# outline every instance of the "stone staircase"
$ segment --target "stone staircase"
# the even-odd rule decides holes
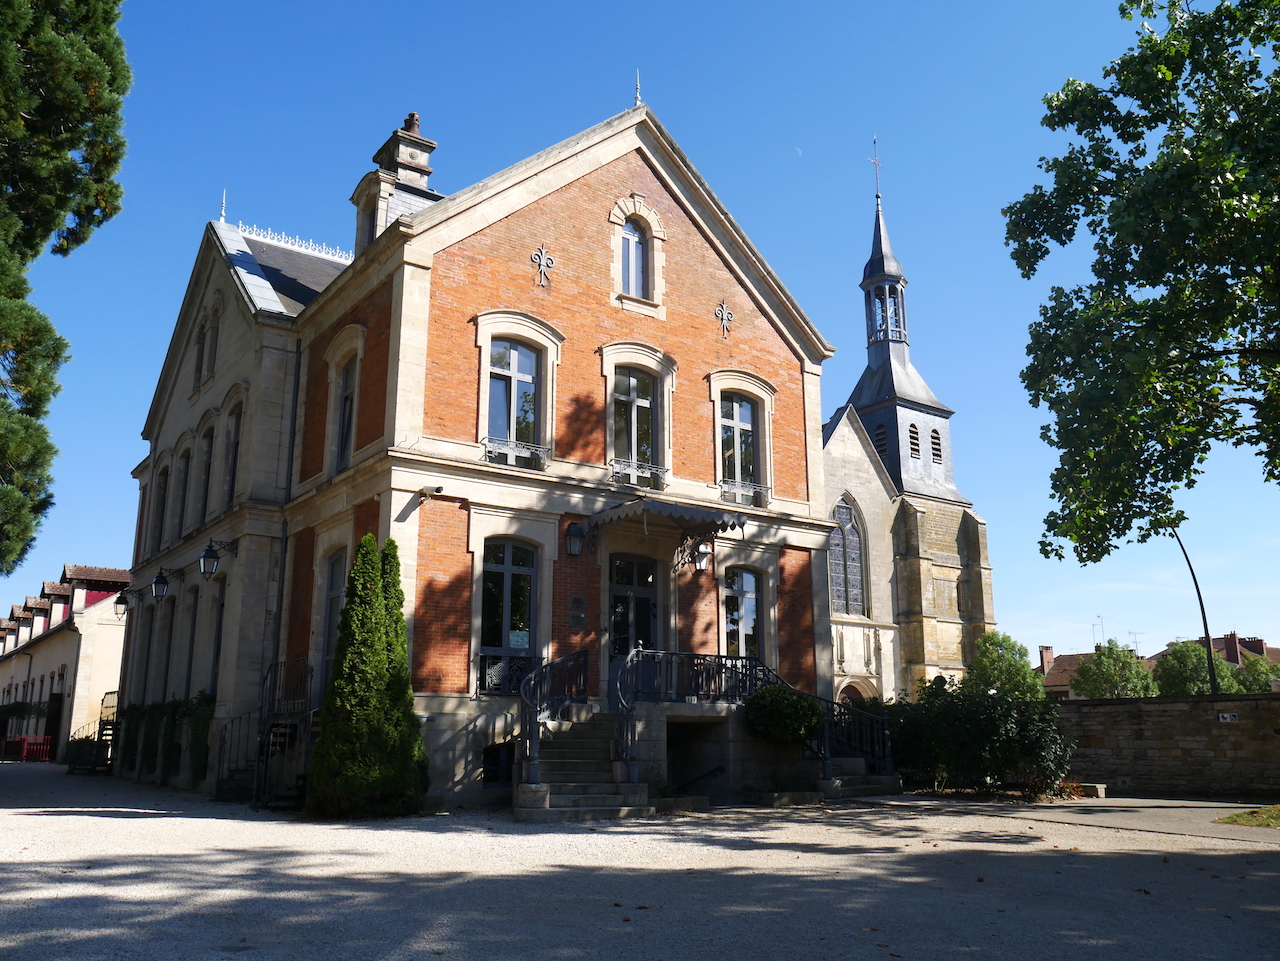
[[[820,781],[818,785],[825,800],[836,800],[903,793],[900,780],[896,775],[867,775],[866,761],[861,758],[832,758],[832,779],[828,781]]]
[[[558,823],[570,821],[651,816],[655,810],[648,802],[647,784],[620,784],[615,781],[612,757],[616,718],[614,714],[597,713],[586,720],[574,722],[567,728],[542,739],[540,747],[541,785],[515,785],[513,812],[516,821],[531,823]]]

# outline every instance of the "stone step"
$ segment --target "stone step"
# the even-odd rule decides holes
[[[622,794],[557,795],[550,796],[550,809],[594,807],[604,807],[623,806],[624,798]]]
[[[634,807],[614,806],[602,806],[598,807],[554,808],[513,808],[514,821],[525,823],[562,823],[572,821],[615,819],[653,816],[655,809],[651,806]]]
[[[541,757],[541,761],[544,769],[550,768],[559,771],[571,772],[575,771],[594,772],[612,770],[611,761],[606,758],[597,757],[586,759],[573,759],[549,758]]]
[[[602,743],[606,743],[613,740],[614,736],[612,732],[601,732],[597,734],[593,732],[575,732],[559,735],[554,735],[548,739],[544,739],[542,743],[566,746],[577,745],[593,747]]]
[[[551,795],[580,794],[608,794],[615,790],[616,785],[613,781],[596,783],[582,782],[554,782],[543,780],[549,788]]]
[[[564,772],[549,769],[544,765],[540,773],[540,779],[544,783],[611,784],[615,783],[612,771],[606,772],[584,772],[580,771]]]
[[[540,746],[539,755],[542,759],[586,760],[603,759],[609,757],[610,752],[606,751],[562,747],[557,745],[544,743]]]

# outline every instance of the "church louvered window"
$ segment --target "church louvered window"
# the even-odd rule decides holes
[[[862,540],[861,532],[856,524],[852,505],[842,502],[836,506],[833,516],[838,526],[831,534],[829,545],[829,563],[832,611],[838,614],[864,615],[866,611],[865,603]]]
[[[932,461],[936,464],[943,464],[942,449],[942,442],[939,430],[933,430],[931,433],[931,441]]]
[[[919,430],[914,423],[909,426],[909,442],[910,456],[914,459],[921,459],[921,452]]]
[[[873,444],[877,453],[883,457],[888,454],[887,428],[882,423],[875,428],[873,436]]]

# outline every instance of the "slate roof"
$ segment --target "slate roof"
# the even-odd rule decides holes
[[[252,236],[244,236],[245,242],[261,269],[263,276],[275,291],[286,311],[296,315],[349,265],[336,260],[311,254],[299,249],[267,242]]]
[[[42,595],[71,596],[73,589],[70,584],[45,581],[42,587]]]

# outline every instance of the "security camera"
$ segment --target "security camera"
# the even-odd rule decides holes
[[[429,487],[425,486],[418,491],[420,495],[425,498],[430,498],[437,495],[442,494],[444,490],[443,486]]]

